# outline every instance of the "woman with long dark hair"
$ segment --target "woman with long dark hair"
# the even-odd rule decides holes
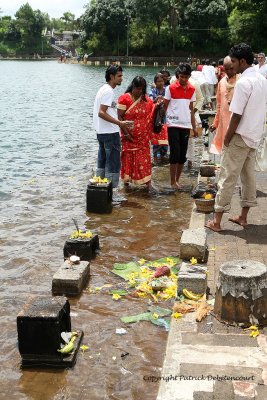
[[[153,102],[146,93],[147,86],[145,78],[140,76],[136,76],[131,83],[124,94],[119,97],[117,106],[119,119],[127,121],[132,121],[132,125],[131,129],[126,128],[121,131],[121,141],[122,145],[121,160],[121,178],[127,186],[129,182],[139,185],[145,184],[151,186],[151,166],[150,145],[150,141],[152,133],[152,115],[154,106]]]

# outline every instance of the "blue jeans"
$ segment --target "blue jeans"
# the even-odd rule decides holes
[[[113,188],[117,187],[119,182],[120,166],[121,168],[120,157],[121,147],[120,136],[118,132],[114,133],[102,134],[97,134],[97,137],[99,144],[96,175],[102,178],[108,178],[112,183]]]

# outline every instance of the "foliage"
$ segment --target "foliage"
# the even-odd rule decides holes
[[[45,52],[43,53],[50,52],[51,48],[47,46],[46,40],[43,37],[45,30],[51,31],[54,29],[61,31],[66,30],[74,30],[79,27],[80,21],[75,19],[75,15],[70,12],[65,12],[61,18],[57,19],[54,18],[50,19],[49,15],[39,10],[33,10],[29,3],[24,3],[18,10],[15,15],[15,19],[13,19],[9,16],[1,16],[1,8],[0,11],[0,37],[1,47],[0,54],[4,55],[9,54],[9,55],[20,54],[38,53]]]
[[[227,11],[227,3],[223,0],[212,1],[206,0],[156,0],[152,2],[148,0],[93,0],[87,7],[85,13],[82,17],[82,26],[85,32],[85,37],[82,45],[85,50],[99,54],[103,49],[102,40],[108,44],[111,51],[116,52],[119,45],[114,44],[120,41],[120,47],[126,54],[127,32],[129,36],[131,53],[140,54],[167,55],[174,54],[177,49],[184,49],[189,51],[198,49],[199,45],[207,51],[210,47],[216,51],[225,44],[228,34]]]
[[[267,23],[265,16],[267,12],[267,2],[264,0],[242,0],[244,1],[236,0],[231,0],[231,12],[228,21],[229,26],[230,30],[230,39],[231,43],[242,42],[246,42],[250,44],[257,51],[261,51],[266,49],[266,35]]]
[[[83,31],[79,42],[75,43],[84,52],[93,53],[97,55],[126,55],[127,51],[130,55],[155,56],[174,56],[178,54],[207,55],[218,54],[222,55],[226,54],[231,45],[242,41],[250,44],[255,51],[267,51],[266,39],[267,21],[264,17],[267,13],[267,0],[116,0],[87,0],[85,11],[81,18],[76,19],[74,14],[69,11],[64,12],[61,18],[50,18],[48,14],[37,10],[33,10],[27,2],[18,9],[14,19],[9,16],[4,16],[0,7],[0,38],[2,53],[11,52],[36,52],[47,47],[42,38],[44,30],[53,31],[76,30]]]

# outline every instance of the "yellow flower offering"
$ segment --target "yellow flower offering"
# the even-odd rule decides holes
[[[77,230],[75,231],[73,231],[70,237],[72,239],[80,239],[78,238],[85,239],[90,239],[93,235],[91,231],[87,231]]]
[[[113,294],[112,297],[112,299],[117,301],[118,300],[122,297],[118,294]]]
[[[176,312],[172,314],[172,317],[176,319],[177,319],[183,316],[184,315],[178,312]]]
[[[90,179],[90,183],[95,184],[108,184],[109,182],[110,181],[106,178],[102,178],[99,176],[94,176],[94,177]]]
[[[253,330],[250,334],[249,336],[251,337],[255,337],[254,338],[258,336],[259,334],[259,330],[257,329],[258,330]]]
[[[192,265],[196,265],[198,261],[197,260],[196,258],[192,257],[190,260],[190,261]]]
[[[212,194],[206,194],[204,197],[205,200],[209,200],[213,199],[213,198]]]
[[[141,265],[145,265],[143,264],[147,261],[146,260],[142,258],[143,259],[141,259],[137,262]]]
[[[260,332],[259,331],[257,326],[255,325],[251,325],[250,327],[245,329],[245,330],[249,330],[251,331],[249,336],[251,337],[255,337],[254,338],[258,336]]]
[[[83,346],[80,346],[80,348],[84,354],[84,351],[88,350],[89,347],[85,345],[81,345]]]

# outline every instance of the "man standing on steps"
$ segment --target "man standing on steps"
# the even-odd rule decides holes
[[[244,227],[247,225],[247,217],[250,207],[257,206],[256,195],[255,163],[256,151],[264,131],[264,127],[267,97],[267,81],[261,74],[257,73],[255,69],[252,65],[254,57],[251,47],[246,44],[242,43],[232,47],[229,54],[232,62],[234,71],[242,74],[236,83],[232,100],[229,109],[232,113],[222,149],[221,166],[218,183],[218,190],[215,201],[215,212],[213,220],[209,220],[205,226],[210,229],[216,232],[222,231],[221,224],[223,213],[229,211],[232,195],[239,176],[241,180],[241,214],[228,219]]]
[[[210,130],[212,133],[216,128],[216,133],[212,141],[210,148],[210,153],[217,154],[221,153],[224,140],[227,129],[228,128],[231,116],[231,113],[229,109],[233,95],[235,85],[240,76],[240,75],[235,72],[232,65],[231,58],[228,56],[224,58],[223,64],[225,73],[225,76],[219,81],[216,96],[216,102],[217,106],[216,115]]]
[[[120,121],[118,118],[116,103],[114,100],[114,90],[116,86],[121,84],[123,75],[121,66],[117,65],[112,65],[107,68],[105,75],[106,83],[98,91],[94,102],[93,119],[93,125],[97,133],[97,137],[99,144],[96,175],[102,178],[108,178],[112,183],[113,188],[117,187],[119,182],[120,166],[120,154],[121,148],[119,128],[122,128],[125,133],[125,136],[130,135],[126,127],[132,122],[128,121]]]

